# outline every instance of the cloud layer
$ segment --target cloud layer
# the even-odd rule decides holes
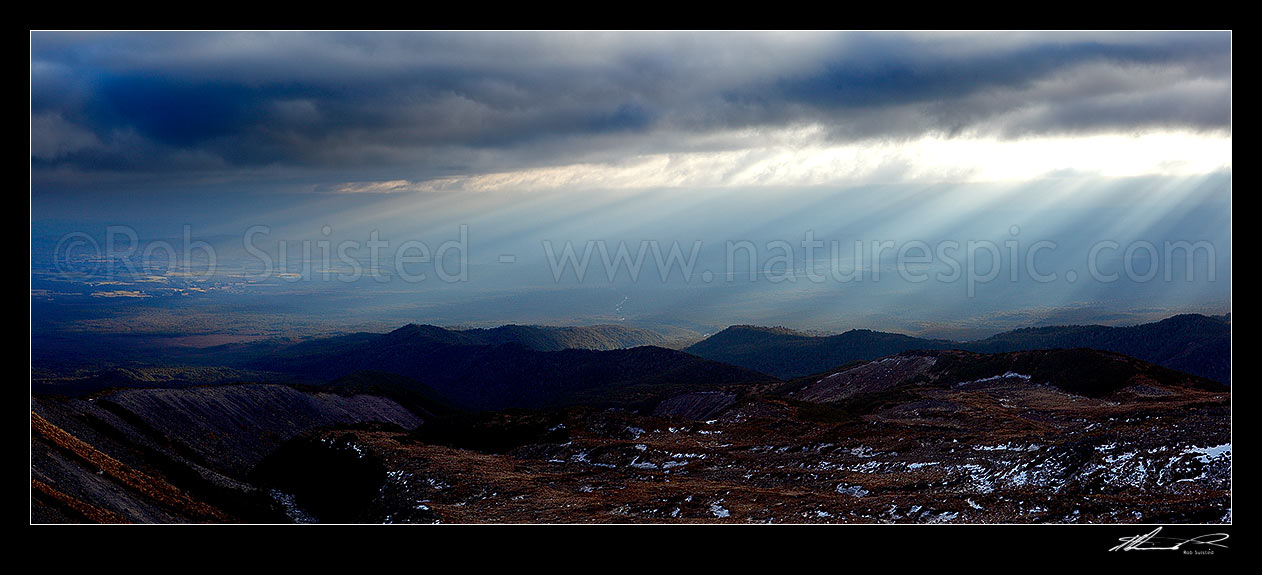
[[[35,191],[82,187],[94,182],[192,181],[231,178],[316,182],[318,187],[346,191],[405,191],[416,182],[441,182],[521,172],[563,178],[565,166],[639,166],[652,161],[775,155],[767,149],[828,149],[962,138],[996,141],[1164,132],[1226,134],[1230,128],[1230,33],[920,33],[68,33],[44,32],[31,34],[31,153]]]

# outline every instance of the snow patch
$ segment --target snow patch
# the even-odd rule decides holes
[[[858,485],[848,485],[843,483],[836,486],[836,491],[841,494],[854,496],[855,497],[862,497],[868,495],[870,492]]]
[[[1200,447],[1190,446],[1182,452],[1186,455],[1197,454],[1197,459],[1203,463],[1210,463],[1212,460],[1224,457],[1230,457],[1231,451],[1231,443],[1226,443],[1221,445],[1208,447]]]
[[[970,385],[1012,378],[1028,381],[1031,379],[1031,375],[1026,375],[1010,371],[1003,374],[955,384],[953,387],[962,387]]]

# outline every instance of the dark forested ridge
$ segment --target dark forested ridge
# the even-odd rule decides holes
[[[684,350],[697,356],[757,370],[783,379],[816,373],[858,360],[868,360],[909,350],[950,349],[959,346],[953,341],[924,339],[898,334],[859,329],[832,336],[810,336],[780,327],[769,328],[754,326],[742,325],[728,328]]]
[[[1229,316],[1208,316],[1192,314],[1174,316],[1158,322],[1124,327],[1111,327],[1095,325],[1031,328],[1016,330],[966,344],[965,349],[982,353],[994,353],[1027,349],[1088,348],[1117,352],[1170,368],[1229,384],[1231,379],[1231,325]]]
[[[460,332],[429,326],[410,325],[377,337],[318,340],[252,362],[254,369],[289,375],[305,381],[326,381],[366,370],[396,374],[422,383],[458,405],[470,409],[497,409],[511,407],[544,407],[573,401],[577,396],[596,404],[633,401],[638,393],[653,395],[670,391],[748,383],[771,383],[770,377],[754,371],[701,358],[683,352],[652,346],[605,350],[577,349],[542,351],[514,341],[495,343],[487,337],[496,331]]]
[[[856,360],[867,360],[911,350],[957,349],[982,353],[994,353],[1038,349],[1088,348],[1125,354],[1159,365],[1230,384],[1231,325],[1229,316],[1211,316],[1184,314],[1153,323],[1124,327],[1112,327],[1097,325],[1044,327],[1019,329],[972,342],[955,342],[864,330],[853,330],[833,336],[809,336],[781,328],[766,328],[754,326],[733,326],[684,350],[701,357],[753,369],[782,378],[788,378],[821,372]]]

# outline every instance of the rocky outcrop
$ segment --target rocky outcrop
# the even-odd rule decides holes
[[[795,398],[803,401],[826,402],[843,400],[869,393],[874,393],[890,389],[915,376],[924,373],[936,363],[936,357],[921,355],[901,355],[888,357],[834,373],[819,380],[799,391],[792,393]]]

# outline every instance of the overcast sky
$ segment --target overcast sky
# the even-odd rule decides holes
[[[390,192],[439,188],[484,187],[796,185],[930,177],[949,167],[955,176],[986,168],[949,155],[973,155],[998,142],[1053,146],[1037,155],[1069,153],[1076,145],[1055,148],[1056,143],[1094,136],[1176,136],[1186,142],[1227,142],[1230,128],[1230,34],[1222,33],[78,33],[37,32],[31,35],[31,150],[35,194],[104,187],[234,182],[253,189],[329,192]],[[1048,164],[1023,167],[1034,172],[1080,167],[1083,160],[1046,158]],[[1159,157],[1134,169],[1151,169],[1185,157]],[[1220,169],[1195,158],[1185,170]],[[1150,140],[1145,155],[1172,155]]]

